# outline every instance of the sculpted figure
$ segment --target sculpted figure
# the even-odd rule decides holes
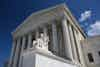
[[[46,35],[42,33],[40,34],[40,38],[37,38],[37,39],[33,41],[33,46],[34,46],[39,49],[48,50],[49,37]]]

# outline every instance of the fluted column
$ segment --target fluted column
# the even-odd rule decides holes
[[[28,47],[27,45],[28,49],[31,47],[32,43],[32,34],[30,32],[28,35]]]
[[[45,27],[43,27],[43,31],[44,35],[47,35],[47,28]]]
[[[26,41],[25,43],[26,39],[25,36],[23,36],[22,41],[21,53],[19,61],[19,67],[23,67],[21,66],[22,62],[22,55],[25,45]]]
[[[75,61],[79,62],[77,56],[76,48],[77,49],[75,45],[76,45],[75,40],[75,38],[73,34],[74,34],[73,29],[72,31],[72,27],[73,26],[69,25],[70,35],[72,48],[73,58],[74,63]]]
[[[80,62],[83,66],[83,67],[87,67],[85,65],[83,54],[80,42],[79,37],[79,32],[75,30],[74,29],[75,39],[76,37],[77,46],[79,54],[79,58]]]
[[[55,55],[58,55],[58,44],[57,31],[57,27],[55,22],[53,22],[52,25],[52,35],[53,41],[52,39],[53,43],[53,50]]]
[[[78,35],[75,29],[74,31],[75,38],[76,40],[76,44],[79,56],[78,55],[79,59],[78,57],[79,62],[81,62],[80,59],[80,49],[79,51],[80,47],[79,49],[79,43],[77,35]]]
[[[66,19],[66,17],[64,17],[62,21],[62,25],[64,38],[65,50],[66,57],[71,60],[73,60],[72,51],[71,46],[69,33],[68,28],[68,23]]]
[[[11,48],[11,53],[9,61],[8,67],[12,67],[13,56],[14,56],[16,46],[16,42],[17,41],[13,40],[12,49]]]
[[[39,38],[39,30],[36,30],[35,37],[35,39]]]
[[[35,39],[36,41],[39,37],[39,32],[38,28],[35,32]],[[36,45],[31,44],[33,45],[33,48],[36,48],[38,46]]]
[[[18,38],[17,43],[15,54],[14,59],[13,67],[17,67],[18,58],[18,54],[20,47],[19,49],[21,40],[22,39]]]

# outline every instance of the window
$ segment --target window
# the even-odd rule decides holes
[[[100,55],[100,50],[98,53],[99,57]]]
[[[88,56],[89,62],[94,62],[94,60],[92,54],[93,53],[88,53]]]

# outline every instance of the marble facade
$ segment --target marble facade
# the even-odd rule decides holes
[[[23,52],[30,50],[34,49],[32,48],[37,48],[43,52],[49,52],[56,56],[63,58],[70,61],[74,63],[78,63],[82,64],[83,67],[85,67],[82,52],[80,47],[80,41],[85,39],[86,37],[84,33],[83,32],[75,19],[72,15],[69,10],[65,4],[61,4],[50,8],[34,13],[27,18],[23,23],[17,27],[13,33],[12,31],[13,41],[12,50],[9,62],[8,67],[21,67],[20,64],[21,66]],[[45,40],[40,40],[43,39]],[[45,35],[45,39],[44,37]]]
[[[87,67],[100,67],[100,35],[95,35],[97,36],[93,36],[86,39],[82,41],[82,45],[81,45],[83,53],[86,66]]]

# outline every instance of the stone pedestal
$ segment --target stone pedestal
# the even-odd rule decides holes
[[[54,55],[47,53],[43,53],[42,51],[36,50],[31,50],[24,52],[22,58],[23,56],[21,67],[82,67],[78,64],[74,64],[73,62],[66,60],[63,59]]]

